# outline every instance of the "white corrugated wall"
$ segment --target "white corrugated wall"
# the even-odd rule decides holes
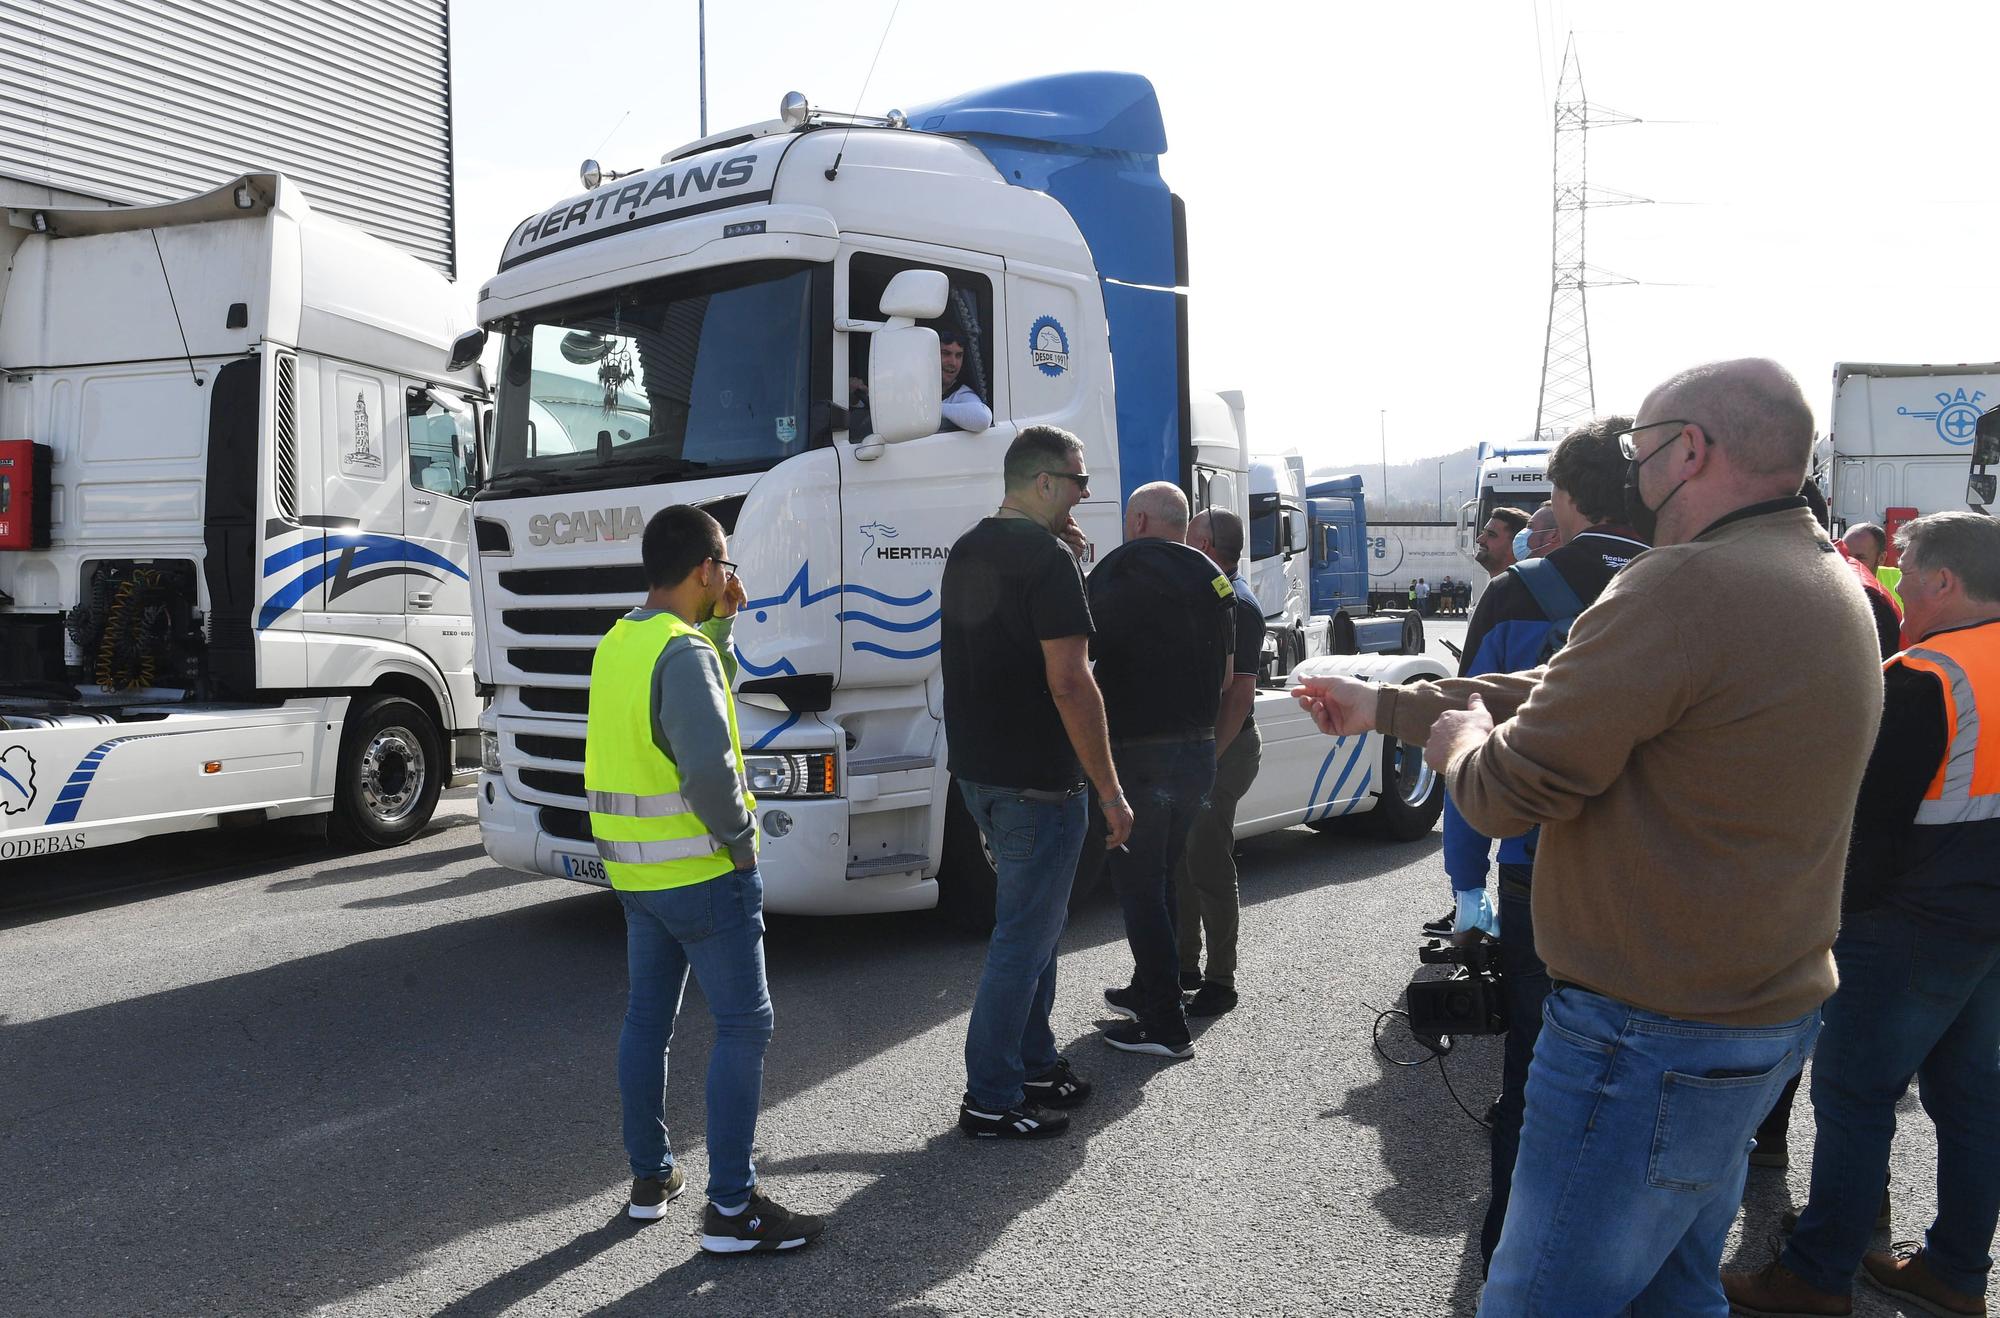
[[[391,242],[450,275],[454,273],[448,0],[0,0],[0,175],[120,202],[152,202],[199,194],[250,168],[274,168],[297,181],[314,207]]]

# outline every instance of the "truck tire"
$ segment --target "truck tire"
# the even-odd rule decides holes
[[[1425,653],[1426,641],[1423,620],[1414,611],[1405,616],[1400,654],[1419,657]]]
[[[329,837],[338,846],[376,850],[399,845],[416,835],[431,819],[448,769],[442,737],[431,716],[414,702],[399,696],[375,694],[355,698],[341,736]]]
[[[962,933],[984,936],[994,927],[998,875],[991,852],[964,801],[956,779],[948,781],[942,863],[939,872],[939,908],[949,922]]]
[[[1431,833],[1442,814],[1445,792],[1442,780],[1423,762],[1423,746],[1383,737],[1382,792],[1374,808],[1362,817],[1373,832],[1392,841],[1411,842]]]

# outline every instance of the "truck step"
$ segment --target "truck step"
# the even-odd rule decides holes
[[[875,775],[931,768],[935,766],[935,757],[927,755],[892,755],[867,758],[853,758],[848,761],[847,768],[849,776],[866,775]]]
[[[853,880],[891,874],[921,871],[931,864],[928,856],[904,853],[883,856],[865,861],[849,862],[846,871],[846,879]]]

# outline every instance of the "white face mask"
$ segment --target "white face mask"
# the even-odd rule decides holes
[[[1515,534],[1512,543],[1512,550],[1514,557],[1517,561],[1524,561],[1531,557],[1531,552],[1529,546],[1529,531],[1525,528]]]

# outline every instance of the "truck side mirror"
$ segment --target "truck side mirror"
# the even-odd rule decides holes
[[[942,272],[930,270],[904,270],[891,277],[880,299],[881,314],[886,318],[904,317],[914,320],[932,319],[941,316],[945,309],[949,292],[948,279]]]
[[[448,363],[448,372],[455,373],[477,363],[483,354],[488,336],[486,329],[478,328],[461,333],[453,342]]]
[[[869,396],[873,433],[864,439],[855,456],[866,460],[879,455],[882,443],[897,443],[938,432],[941,422],[941,396],[938,334],[932,329],[916,326],[878,330],[871,338],[869,367]],[[903,272],[907,274],[927,274],[933,272]]]
[[[1983,511],[1989,511],[1997,500],[1996,485],[2000,485],[2000,475],[1990,474],[1979,474],[1969,478],[1967,497],[1968,504]]]
[[[1310,546],[1307,530],[1306,515],[1303,510],[1294,509],[1286,511],[1286,520],[1288,535],[1287,550],[1294,552],[1304,551]]]

